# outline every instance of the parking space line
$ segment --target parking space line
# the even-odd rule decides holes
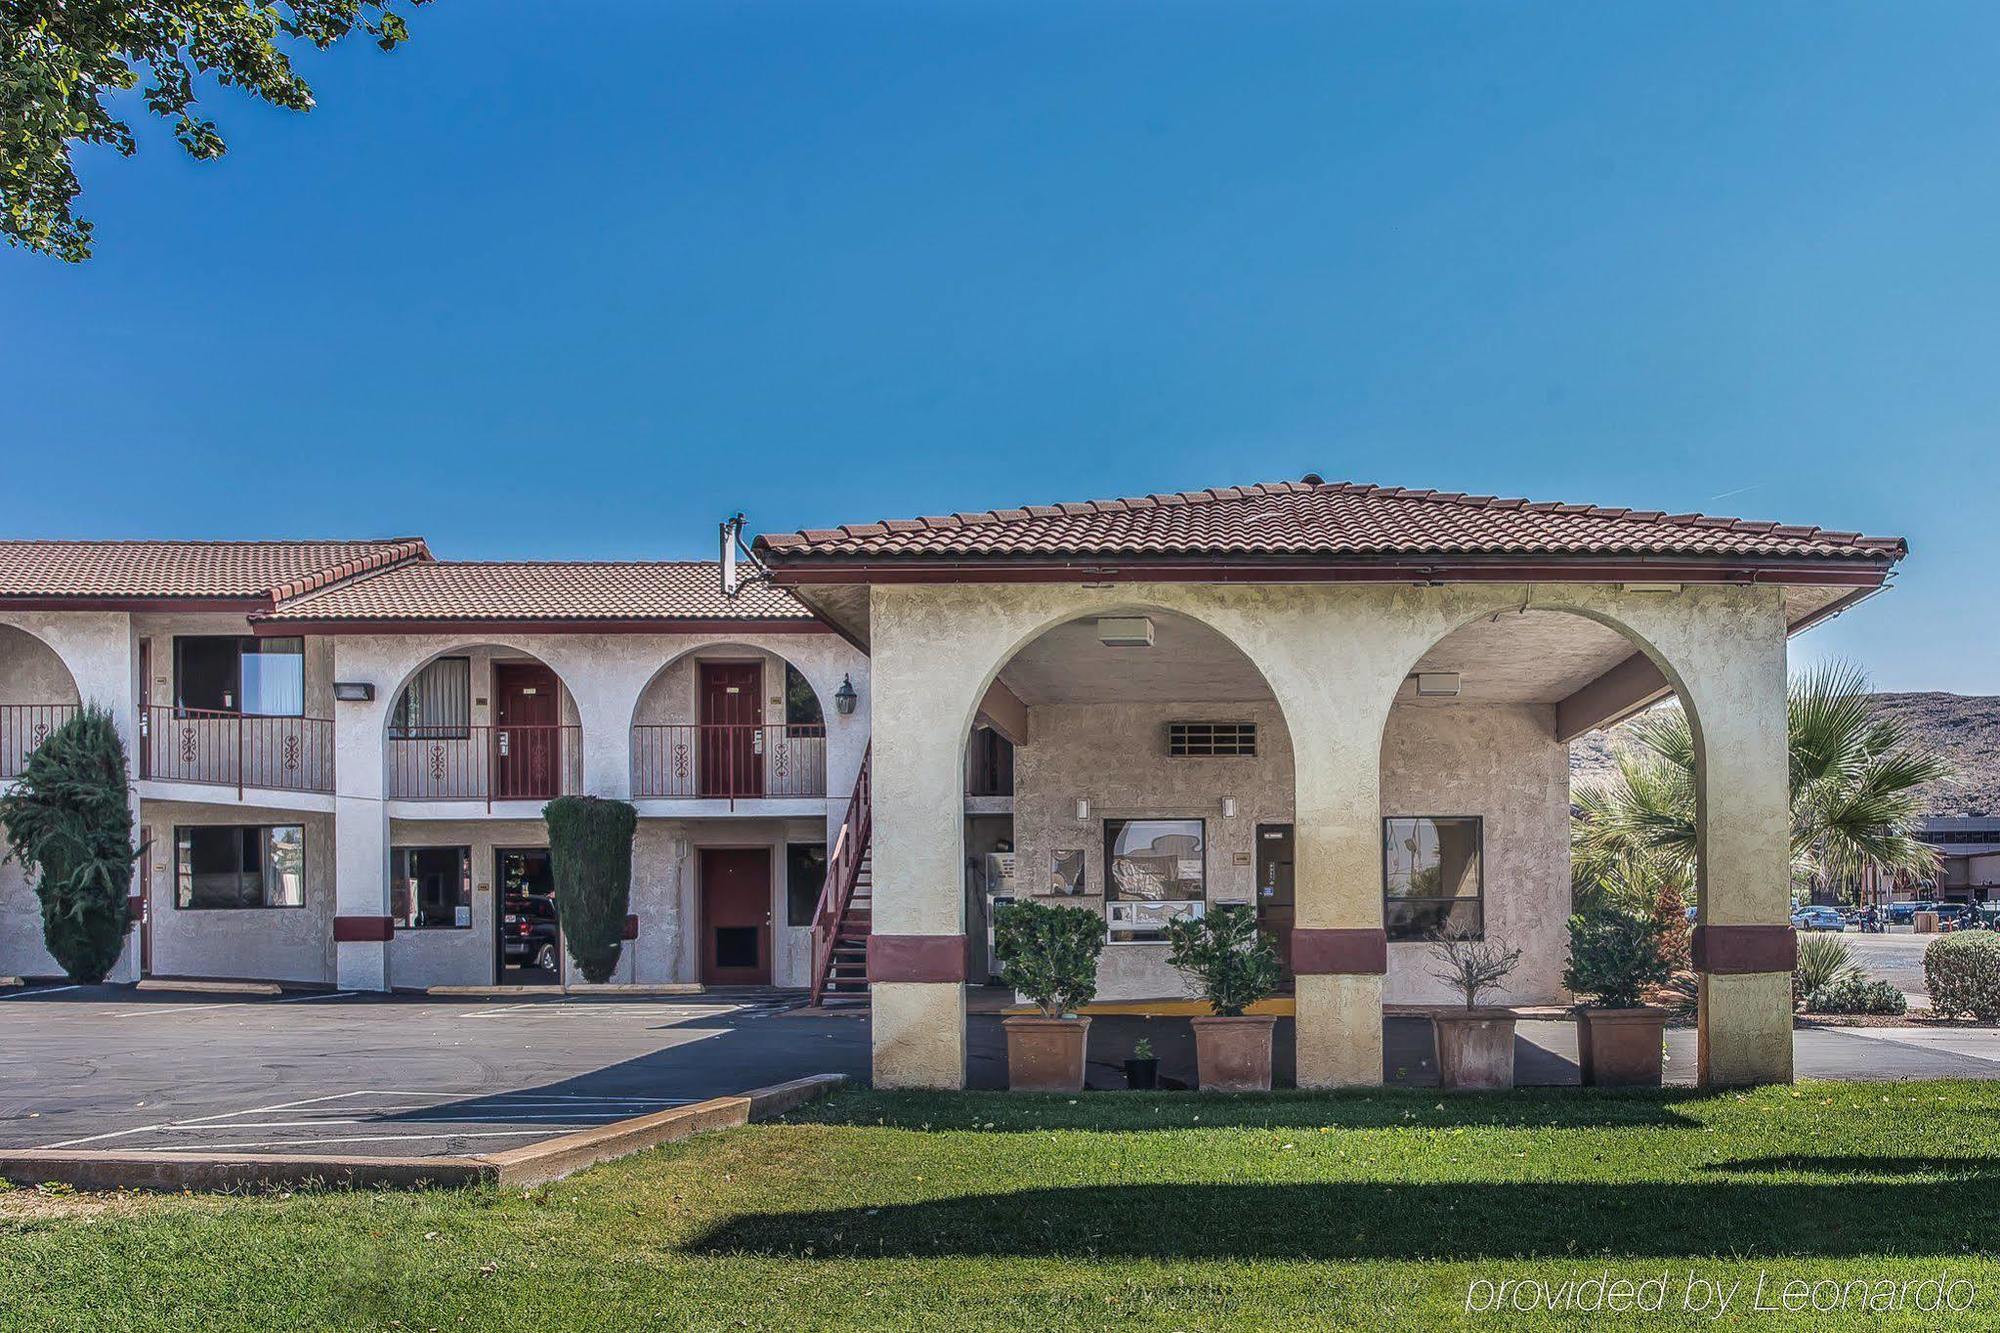
[[[33,998],[80,989],[80,983],[55,987],[24,990],[11,995],[0,996],[0,1000],[8,1000]]]
[[[287,1004],[350,997],[359,993],[357,992],[336,991],[331,993],[316,993],[277,999],[272,1003]]]
[[[540,1129],[527,1129],[518,1131],[444,1132],[432,1134],[399,1134],[372,1136],[315,1137],[298,1139],[279,1139],[210,1144],[203,1144],[198,1147],[165,1147],[157,1150],[163,1152],[207,1152],[219,1150],[319,1145],[341,1143],[388,1142],[446,1139],[476,1139],[506,1137],[544,1137],[547,1131]]]

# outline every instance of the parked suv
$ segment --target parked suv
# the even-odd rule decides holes
[[[1807,906],[1792,914],[1792,924],[1795,929],[1810,931],[1827,931],[1840,932],[1845,930],[1846,924],[1838,911],[1831,906]]]
[[[532,966],[553,976],[560,970],[560,941],[557,909],[553,898],[521,896],[507,898],[502,923],[503,958],[508,966]]]

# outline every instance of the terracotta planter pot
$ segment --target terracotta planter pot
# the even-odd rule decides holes
[[[1448,1089],[1477,1090],[1505,1089],[1514,1087],[1514,1043],[1516,1014],[1506,1009],[1443,1009],[1433,1014],[1436,1056],[1441,1086]]]
[[[1662,1034],[1668,1015],[1667,1009],[1647,1006],[1627,1009],[1599,1009],[1584,1007],[1577,1009],[1580,1074],[1584,1085],[1606,1087],[1633,1086],[1658,1087],[1662,1081]]]
[[[1048,1018],[1038,1015],[1019,1015],[1002,1019],[1007,1041],[1009,1088],[1018,1091],[1077,1092],[1083,1089],[1089,1017]]]
[[[1275,1016],[1246,1015],[1233,1017],[1213,1016],[1192,1018],[1200,1090],[1221,1092],[1268,1091],[1271,1087],[1272,1039]]]

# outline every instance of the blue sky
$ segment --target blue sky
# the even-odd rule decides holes
[[[0,430],[15,536],[427,535],[443,557],[706,557],[723,513],[744,508],[756,530],[1302,476],[1797,520],[1911,538],[1898,588],[1801,641],[1795,653],[1854,656],[1887,688],[2000,692],[1995,617],[1970,591],[1991,575],[2000,525],[2000,275],[1993,244],[2000,207],[2000,6],[1962,4],[1338,5],[1134,3],[593,3],[442,0],[415,13],[409,47],[301,56],[321,106],[299,117],[218,89],[204,100],[233,148],[221,163],[191,164],[157,131],[130,162],[87,150],[80,163],[100,256],[81,268],[0,250]]]

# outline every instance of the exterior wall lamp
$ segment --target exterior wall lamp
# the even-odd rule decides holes
[[[857,705],[858,695],[851,681],[851,675],[844,673],[843,682],[835,693],[834,698],[837,713],[842,716],[849,716],[853,714]]]
[[[335,682],[333,687],[334,699],[345,702],[369,702],[375,698],[375,688],[372,682]]]

